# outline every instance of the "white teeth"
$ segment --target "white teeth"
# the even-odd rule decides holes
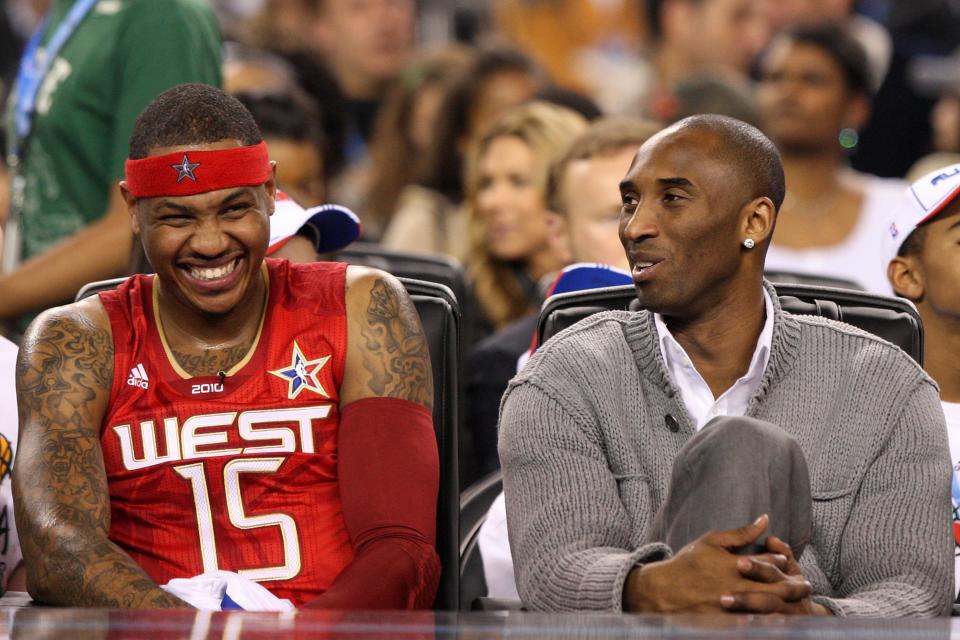
[[[234,260],[229,263],[221,267],[213,268],[206,268],[190,267],[189,270],[191,277],[201,280],[213,280],[225,277],[234,271],[239,260]]]
[[[639,262],[635,264],[637,265],[636,266],[642,269],[648,267],[653,266],[654,262]]]

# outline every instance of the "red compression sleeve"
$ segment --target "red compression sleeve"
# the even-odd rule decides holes
[[[431,606],[439,583],[440,563],[435,548],[436,507],[439,477],[439,461],[431,411],[422,405],[395,398],[364,398],[343,407],[339,435],[339,473],[340,493],[345,523],[354,548],[354,559],[335,580],[328,590],[305,606],[342,609],[400,609],[427,608]]]

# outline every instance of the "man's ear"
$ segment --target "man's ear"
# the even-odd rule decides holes
[[[564,264],[568,264],[573,261],[568,222],[566,217],[553,211],[547,210],[546,214],[547,234],[547,242],[553,253],[561,259]]]
[[[119,184],[120,191],[130,217],[130,223],[132,232],[136,235],[140,235],[140,226],[137,214],[137,199],[129,190],[126,181],[121,181]]]
[[[921,302],[924,295],[924,280],[922,268],[916,256],[897,256],[891,260],[887,268],[887,277],[895,292],[915,303]]]
[[[742,237],[740,239],[741,243],[747,239],[752,239],[756,245],[762,245],[769,240],[773,232],[776,215],[774,205],[771,199],[766,195],[752,200],[745,206],[746,214],[744,218]]]

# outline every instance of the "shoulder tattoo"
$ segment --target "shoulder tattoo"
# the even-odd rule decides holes
[[[397,285],[384,278],[378,278],[373,284],[365,316],[360,323],[366,350],[363,363],[369,374],[368,388],[376,395],[400,398],[422,404],[432,409],[433,401],[433,389],[430,357],[419,317],[411,301]]]

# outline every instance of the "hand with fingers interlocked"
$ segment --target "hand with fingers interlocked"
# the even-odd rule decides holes
[[[709,532],[685,546],[670,559],[646,564],[633,569],[626,579],[623,602],[625,611],[675,613],[684,612],[724,612],[829,615],[829,610],[811,600],[812,586],[804,577],[790,547],[780,539],[772,536],[767,539],[767,552],[753,555],[737,555],[734,550],[759,540],[769,523],[768,517],[764,515],[749,525],[735,529]]]

